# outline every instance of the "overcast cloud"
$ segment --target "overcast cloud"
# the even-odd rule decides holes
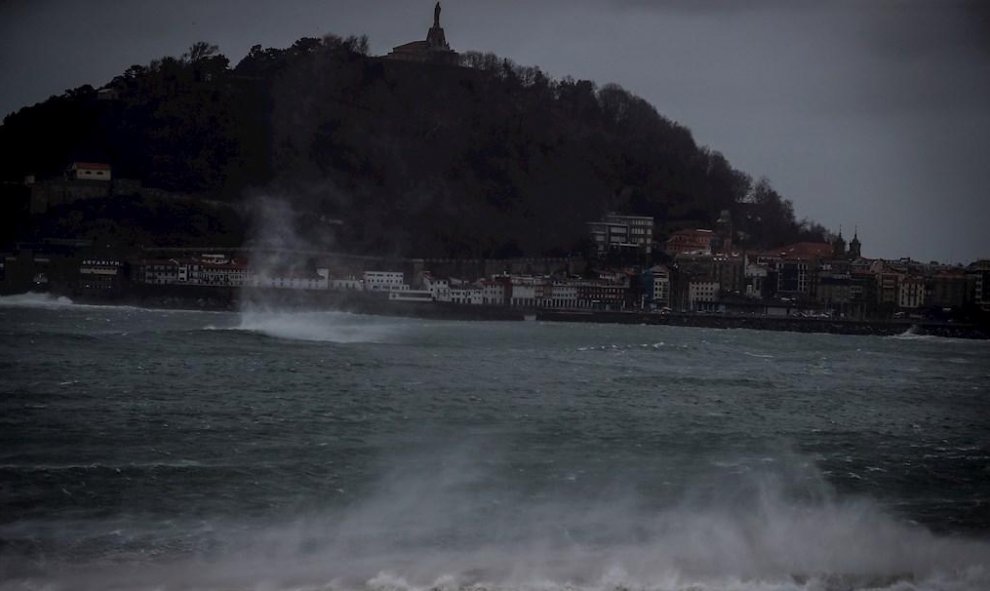
[[[652,102],[662,114],[691,128],[697,141],[722,152],[734,165],[756,177],[766,175],[780,192],[794,201],[797,214],[850,234],[856,225],[867,256],[965,262],[990,255],[990,11],[980,2],[894,0],[817,2],[798,0],[577,0],[515,1],[450,0],[443,5],[443,22],[449,43],[457,50],[492,51],[525,65],[538,65],[550,74],[618,83]],[[424,37],[432,18],[432,0],[305,0],[276,3],[246,0],[175,0],[170,2],[9,0],[0,5],[0,112],[7,113],[83,83],[101,85],[132,64],[145,64],[157,56],[182,54],[195,40],[216,43],[235,64],[254,43],[283,48],[302,36],[368,34],[373,53],[384,53],[393,45]]]

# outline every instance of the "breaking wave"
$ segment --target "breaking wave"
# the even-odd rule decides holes
[[[123,310],[132,311],[145,309],[140,307],[115,303],[95,304],[89,304],[79,303],[66,296],[58,296],[50,293],[36,292],[28,292],[21,294],[0,296],[0,308],[4,307],[17,308],[58,309],[101,310]],[[182,311],[176,310],[156,309],[157,312]]]
[[[377,343],[388,342],[403,331],[401,321],[385,317],[378,317],[332,311],[306,312],[300,311],[246,310],[241,312],[240,323],[233,329],[254,332],[281,339],[338,343]]]
[[[896,335],[892,335],[884,338],[900,341],[933,343],[944,344],[964,344],[970,346],[981,346],[990,342],[990,340],[982,339],[972,339],[926,334],[913,327],[904,332]]]
[[[72,300],[64,296],[57,296],[48,293],[28,292],[29,293],[5,296],[0,296],[0,307],[15,307],[48,308],[52,309],[69,307],[76,305]]]
[[[490,481],[476,461],[450,453],[397,465],[370,493],[345,508],[317,512],[281,526],[251,527],[216,523],[210,527],[214,542],[208,546],[224,549],[172,562],[154,560],[136,565],[132,559],[120,561],[117,566],[89,567],[62,575],[46,561],[44,574],[9,577],[0,589],[325,589],[335,591],[964,591],[990,589],[990,542],[937,535],[924,528],[902,521],[869,499],[839,499],[812,468],[811,475],[749,474],[697,485],[677,500],[657,508],[631,490],[602,485],[610,494],[594,500],[559,492],[535,497],[486,486]],[[113,565],[114,557],[105,557],[104,565]]]

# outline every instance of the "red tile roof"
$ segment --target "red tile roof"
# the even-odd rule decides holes
[[[833,255],[833,249],[831,245],[827,243],[809,242],[800,242],[794,244],[767,251],[767,255],[778,256],[785,258],[801,258],[806,259],[829,258]]]

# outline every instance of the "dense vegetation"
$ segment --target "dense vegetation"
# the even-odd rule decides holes
[[[180,58],[167,57],[145,66],[133,66],[109,84],[119,94],[117,100],[98,100],[95,88],[84,86],[7,116],[0,128],[0,144],[6,157],[0,164],[0,179],[16,182],[30,173],[42,177],[56,175],[72,160],[111,162],[115,176],[140,179],[146,186],[232,203],[249,203],[260,194],[288,199],[313,234],[336,237],[336,247],[355,251],[422,256],[510,256],[566,253],[580,247],[588,222],[611,210],[656,217],[660,236],[682,227],[711,227],[722,209],[729,209],[745,241],[756,247],[822,237],[822,227],[795,221],[792,206],[763,179],[757,182],[731,166],[721,154],[697,145],[689,130],[659,115],[650,104],[615,85],[598,86],[586,80],[551,79],[536,68],[521,67],[490,54],[464,53],[461,67],[394,62],[368,56],[365,38],[303,38],[287,49],[253,48],[235,67],[211,45],[199,42]],[[71,234],[73,224],[43,223]]]

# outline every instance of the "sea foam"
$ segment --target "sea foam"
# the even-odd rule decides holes
[[[19,307],[42,308],[63,308],[76,305],[70,298],[63,296],[57,296],[47,293],[29,292],[23,294],[0,296],[0,307]]]
[[[76,572],[0,582],[0,589],[331,589],[337,591],[802,591],[976,591],[990,588],[990,542],[940,535],[901,520],[875,502],[861,498],[840,499],[820,478],[793,491],[793,482],[806,481],[809,474],[749,474],[732,481],[700,483],[676,502],[657,509],[631,491],[614,488],[614,496],[603,500],[573,498],[564,493],[495,504],[480,488],[486,470],[453,452],[434,456],[435,462],[406,458],[408,465],[395,467],[372,492],[346,507],[312,513],[280,525],[214,524],[215,548],[208,556],[145,564],[126,561]]]
[[[246,310],[241,312],[240,322],[234,329],[254,332],[281,339],[338,343],[378,343],[387,342],[401,334],[404,328],[400,320],[331,311],[294,311]]]

